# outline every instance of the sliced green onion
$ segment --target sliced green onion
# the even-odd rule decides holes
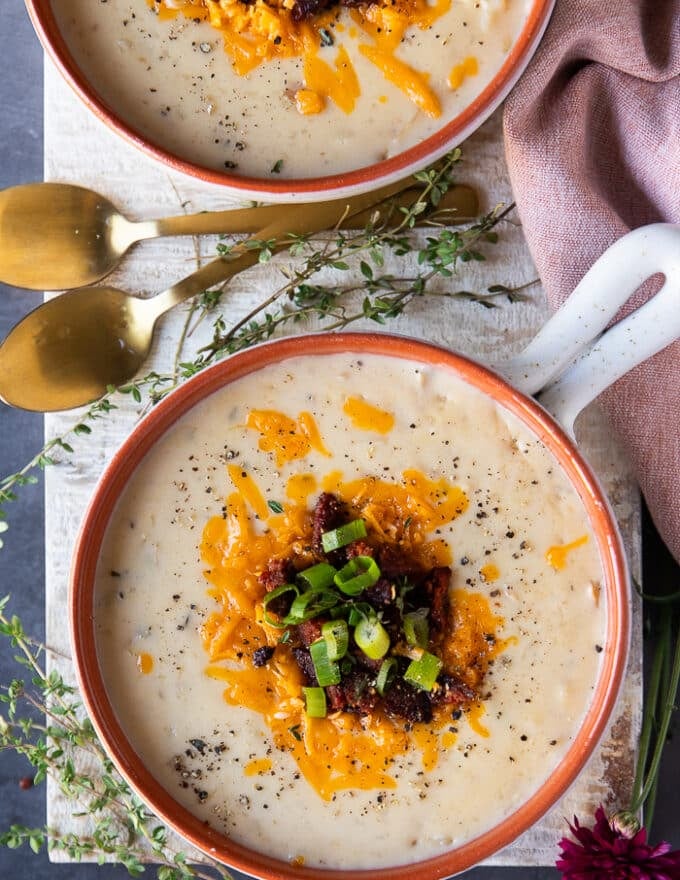
[[[417,660],[411,661],[404,674],[404,679],[420,689],[428,691],[432,690],[443,664],[441,660],[436,656],[426,651],[424,651],[421,657]]]
[[[355,608],[352,608],[349,613],[348,622],[350,626],[354,627],[364,619],[364,615],[359,611]]]
[[[323,590],[333,586],[335,576],[337,569],[327,563],[323,562],[301,571],[297,575],[297,581],[302,585],[303,589]]]
[[[323,687],[304,687],[302,688],[305,699],[306,707],[306,714],[310,717],[316,717],[320,718],[325,717],[327,713],[326,706],[326,697]]]
[[[358,519],[321,534],[322,549],[327,553],[345,546],[355,540],[365,537],[367,533],[365,524],[362,519]]]
[[[381,696],[384,695],[386,688],[396,669],[396,661],[394,657],[389,657],[383,661],[377,676],[375,685],[376,689]]]
[[[322,626],[322,636],[326,643],[329,659],[335,661],[342,659],[347,652],[349,644],[349,631],[347,621],[340,619],[325,622]]]
[[[342,592],[348,595],[357,595],[364,590],[374,585],[380,577],[380,570],[375,560],[369,556],[357,556],[352,559],[339,571],[334,575],[334,583]]]
[[[356,602],[350,607],[347,619],[350,626],[355,626],[368,617],[375,617],[375,608],[367,602]]]
[[[269,625],[281,629],[285,628],[288,624],[274,619],[268,614],[267,609],[270,603],[275,599],[288,592],[292,592],[297,598],[299,594],[298,588],[292,584],[283,584],[265,595],[263,602],[264,620]],[[294,604],[295,599],[292,600]]]
[[[310,645],[309,649],[318,683],[322,687],[339,684],[341,680],[341,674],[338,664],[330,659],[328,653],[327,645],[324,639],[320,639]]]
[[[354,632],[354,636],[357,646],[371,659],[380,659],[385,656],[390,646],[390,641],[388,633],[380,622],[376,616],[362,618],[356,626]]]
[[[403,621],[403,629],[408,644],[412,646],[417,646],[423,648],[427,648],[429,641],[429,627],[427,619],[428,609],[422,608],[416,611],[410,612],[405,615]]]
[[[291,605],[289,612],[282,622],[287,625],[294,625],[314,618],[334,607],[338,602],[338,596],[336,592],[310,590],[297,596]]]

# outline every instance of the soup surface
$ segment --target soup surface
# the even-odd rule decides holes
[[[514,416],[450,372],[382,355],[300,357],[264,368],[212,395],[177,422],[140,464],[119,501],[107,529],[97,574],[95,617],[101,669],[119,720],[146,766],[173,797],[202,820],[242,844],[295,864],[358,869],[403,864],[439,854],[484,832],[524,802],[564,756],[590,703],[606,632],[602,574],[597,548],[579,498],[563,477],[551,454]],[[416,471],[443,493],[466,499],[459,513],[429,535],[451,562],[453,603],[474,596],[493,613],[501,646],[484,677],[481,702],[432,733],[415,724],[409,746],[389,764],[387,779],[366,789],[340,789],[326,799],[305,777],[290,750],[279,748],[262,714],[232,703],[202,643],[218,606],[212,593],[219,559],[206,564],[206,537],[220,524],[225,555],[239,538],[229,505],[242,504],[255,535],[263,535],[305,482],[310,505],[327,484],[370,477],[407,489]],[[319,432],[316,440],[295,459],[280,455],[252,418],[252,412],[275,411],[299,423],[310,417]],[[267,504],[269,514],[248,488],[254,484]],[[388,415],[377,420],[371,406]]]
[[[76,61],[102,98],[131,126],[178,157],[211,168],[250,176],[307,178],[353,170],[398,154],[423,140],[464,109],[483,90],[499,70],[524,22],[532,0],[439,0],[446,11],[427,26],[409,28],[389,58],[374,36],[357,25],[350,10],[343,9],[325,31],[330,35],[314,56],[315,75],[301,58],[272,59],[239,76],[222,44],[222,35],[208,23],[179,15],[170,19],[160,17],[142,0],[51,0],[58,25]],[[416,75],[435,97],[439,110],[421,101],[422,110],[412,99],[415,88],[407,85]],[[310,76],[323,105],[320,113],[300,99]],[[348,105],[348,84],[335,80],[341,70],[351,70],[356,75],[358,93]],[[398,59],[397,72],[390,58]]]

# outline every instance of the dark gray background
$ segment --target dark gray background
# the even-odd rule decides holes
[[[0,21],[0,188],[42,179],[42,53],[21,0],[3,0]],[[19,500],[8,507],[10,526],[0,557],[0,595],[12,593],[11,612],[19,614],[29,632],[40,638],[43,632],[44,584],[43,489],[42,484],[22,489]],[[18,781],[31,772],[27,765],[12,754],[0,753],[0,831],[14,822],[38,826],[44,823],[44,787],[23,791]],[[0,878],[26,877],[38,880],[111,880],[129,876],[123,867],[83,865],[51,865],[44,854],[35,857],[27,848],[18,851],[0,850]],[[42,418],[0,405],[0,477],[21,468],[42,447]],[[677,784],[680,767],[680,746],[676,740],[667,747],[654,832],[654,839],[665,838],[680,848],[680,820],[677,808]],[[669,557],[647,521],[644,540],[647,589],[680,588],[679,570]],[[0,286],[0,339],[4,336],[16,321],[40,301],[40,295]],[[480,868],[468,873],[469,880],[554,880],[559,872],[550,868],[521,869]],[[10,654],[3,644],[0,654],[0,683],[5,684],[17,673]]]

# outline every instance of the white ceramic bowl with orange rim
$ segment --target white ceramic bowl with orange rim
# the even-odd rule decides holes
[[[351,122],[358,111],[348,116],[340,111],[329,126],[320,129],[318,139],[328,144],[335,137],[343,140],[342,163],[329,160],[325,166],[316,167],[317,141],[306,140],[311,117],[292,117],[292,126],[299,125],[286,142],[299,146],[298,165],[288,173],[285,159],[282,173],[271,172],[282,156],[277,153],[284,138],[278,122],[288,119],[289,107],[279,98],[282,88],[261,101],[267,105],[266,135],[251,148],[240,127],[230,141],[243,150],[243,142],[252,153],[263,158],[256,172],[235,153],[227,163],[209,161],[204,153],[173,140],[172,127],[180,124],[172,116],[169,96],[162,112],[168,117],[163,130],[147,120],[158,117],[159,108],[151,101],[147,109],[138,109],[147,102],[142,92],[134,97],[134,112],[126,108],[125,53],[116,49],[114,37],[97,45],[96,54],[100,58],[109,52],[100,84],[93,82],[95,76],[64,36],[65,30],[55,9],[58,3],[68,10],[65,0],[25,0],[39,38],[64,77],[91,111],[122,137],[167,166],[210,183],[222,184],[244,197],[273,201],[314,200],[345,196],[379,187],[400,179],[430,164],[471,134],[499,106],[527,66],[548,23],[555,0],[512,0],[527,10],[521,26],[508,45],[504,44],[494,67],[450,109],[426,127],[422,136],[399,135],[392,145],[380,143],[382,135],[371,134],[376,152],[357,159],[359,138],[382,113],[380,101],[388,103],[385,95],[372,96],[370,110],[368,96],[361,121]],[[244,109],[234,103],[223,104],[212,89],[209,113],[217,117],[228,109],[223,128],[211,128],[209,143],[229,140],[224,131]],[[421,126],[412,104],[401,109],[389,132]],[[455,45],[451,45],[449,66],[461,61]],[[179,43],[173,39],[163,46],[162,53],[171,53]],[[148,11],[145,0],[140,0],[139,18]],[[179,102],[171,106],[175,115],[183,113]],[[249,94],[240,103],[251,103],[259,99]],[[145,76],[143,68],[133,77],[135,83]],[[215,32],[215,53],[222,50]],[[172,67],[163,73],[163,80],[172,75]],[[197,78],[223,75],[206,72]],[[376,68],[374,77],[382,82],[381,75]],[[244,164],[243,171],[229,166]],[[472,5],[467,14],[477,14]],[[157,82],[150,91],[160,91]],[[108,30],[108,20],[100,30]],[[116,38],[120,44],[128,39]]]
[[[624,550],[612,511],[599,483],[572,440],[573,422],[580,410],[614,380],[680,335],[677,298],[680,293],[680,228],[661,224],[634,231],[614,245],[591,269],[563,309],[544,328],[526,350],[494,372],[462,356],[416,340],[384,334],[315,334],[312,354],[308,337],[286,338],[246,350],[196,376],[159,404],[138,426],[113,459],[98,486],[83,523],[74,558],[71,580],[70,613],[74,658],[84,701],[97,733],[123,776],[158,816],[199,849],[230,866],[257,877],[321,880],[404,880],[415,875],[431,880],[466,870],[513,841],[557,802],[584,767],[607,727],[623,679],[629,639],[629,583]],[[549,452],[582,504],[601,562],[606,631],[600,665],[585,715],[561,760],[547,778],[540,781],[519,806],[515,806],[488,830],[441,854],[409,864],[366,870],[323,869],[296,865],[232,841],[184,808],[153,776],[126,735],[110,699],[100,665],[94,608],[96,572],[104,537],[116,504],[141,461],[186,414],[231,384],[262,369],[303,355],[318,358],[319,375],[323,375],[323,357],[339,353],[378,355],[407,360],[458,377],[516,417]],[[666,274],[666,285],[654,299],[601,336],[603,328],[638,285],[657,271]]]

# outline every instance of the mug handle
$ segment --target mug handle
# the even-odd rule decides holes
[[[581,410],[610,385],[631,369],[664,348],[680,336],[680,225],[660,223],[635,229],[621,238],[599,257],[564,304],[544,326],[523,351],[494,368],[515,387],[529,395],[537,395],[539,401],[572,437],[575,420]],[[665,275],[665,281],[658,293],[635,311],[605,331],[606,326],[640,285],[657,272]]]

